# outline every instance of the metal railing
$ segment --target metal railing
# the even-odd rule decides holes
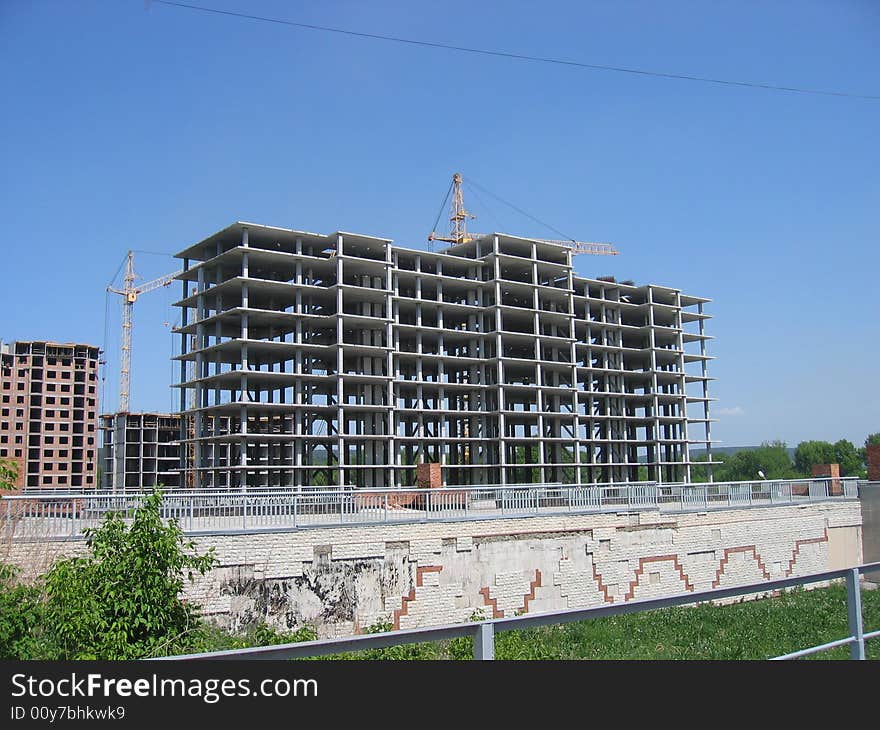
[[[612,604],[597,607],[518,616],[478,622],[412,629],[349,637],[243,649],[164,657],[158,660],[233,659],[288,659],[323,656],[355,651],[470,637],[473,642],[473,658],[480,660],[495,659],[495,633],[502,631],[520,630],[686,605],[843,579],[846,585],[849,636],[772,658],[776,660],[794,659],[849,644],[851,659],[866,660],[865,641],[880,636],[880,630],[864,632],[861,604],[860,574],[880,568],[880,562],[850,568],[707,591],[683,593],[666,597]]]
[[[685,512],[809,503],[858,498],[858,483],[853,478],[661,485],[654,483],[452,487],[432,489],[398,489],[252,488],[244,491],[171,489],[162,496],[162,517],[176,520],[187,534],[284,531],[313,527],[491,519],[562,514],[606,513],[640,510]],[[84,492],[76,493],[28,493],[3,496],[0,530],[18,539],[68,539],[81,537],[84,529],[97,527],[109,511],[131,516],[143,497],[141,493]]]

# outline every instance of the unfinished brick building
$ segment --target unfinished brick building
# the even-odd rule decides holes
[[[20,464],[20,482],[26,488],[93,488],[97,486],[97,429],[99,348],[84,344],[29,341],[0,345],[0,458],[11,458]]]

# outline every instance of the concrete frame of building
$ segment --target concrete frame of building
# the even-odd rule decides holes
[[[150,412],[119,412],[111,414],[101,414],[100,421],[103,448],[102,457],[104,464],[102,487],[113,491],[139,489],[150,489],[157,486],[175,488],[181,486],[181,458],[180,437],[183,420],[180,413]],[[228,432],[229,419],[222,419],[221,427]]]
[[[194,439],[181,429],[181,442],[191,445],[197,487],[352,485],[360,487],[413,486],[417,463],[440,462],[444,485],[634,481],[641,477],[666,483],[690,480],[690,445],[704,445],[711,461],[710,404],[705,298],[685,295],[675,288],[579,277],[573,271],[571,250],[565,246],[497,233],[435,252],[399,247],[387,239],[341,232],[329,236],[238,221],[176,255],[183,260],[179,362],[181,410],[194,417]],[[230,417],[229,430],[216,428],[216,416]]]
[[[104,469],[102,477],[102,487],[114,491],[122,489],[148,489],[157,486],[178,487],[179,483],[180,452],[179,443],[181,420],[180,414],[147,412],[142,413],[121,412],[112,414],[102,414],[100,418],[100,428],[102,435]]]

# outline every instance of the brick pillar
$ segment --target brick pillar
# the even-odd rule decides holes
[[[440,488],[442,485],[441,464],[437,463],[422,463],[417,465],[416,480],[418,488]]]
[[[840,478],[840,467],[838,463],[832,464],[815,464],[812,468],[812,476],[816,478],[827,478],[831,479],[829,493],[832,495],[839,495],[843,493]]]
[[[880,481],[880,444],[871,444],[866,446],[867,456],[867,477],[869,481]]]

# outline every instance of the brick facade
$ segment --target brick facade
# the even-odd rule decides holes
[[[98,348],[86,344],[39,342],[18,342],[0,347],[0,457],[19,461],[22,485],[31,488],[97,488],[97,472]]]
[[[867,458],[867,477],[869,481],[880,481],[880,444],[870,444],[866,446]]]
[[[812,476],[819,478],[830,478],[829,488],[832,495],[838,495],[842,494],[842,485],[840,481],[840,465],[837,463],[829,464],[816,464],[812,466]]]
[[[651,511],[626,514],[542,516],[496,520],[392,525],[323,527],[286,532],[215,535],[194,538],[200,551],[214,546],[220,565],[211,573],[186,588],[186,595],[217,621],[237,629],[258,618],[280,627],[314,624],[323,636],[348,635],[380,622],[403,628],[467,621],[475,614],[493,617],[593,606],[754,582],[845,567],[861,562],[861,510],[856,499],[837,502],[669,515]],[[46,567],[30,561],[48,545],[12,541],[9,559],[37,572]],[[83,541],[51,542],[48,546],[66,553],[84,551]]]
[[[442,475],[440,463],[423,463],[417,465],[416,478],[417,486],[421,488],[437,488],[442,487]]]

